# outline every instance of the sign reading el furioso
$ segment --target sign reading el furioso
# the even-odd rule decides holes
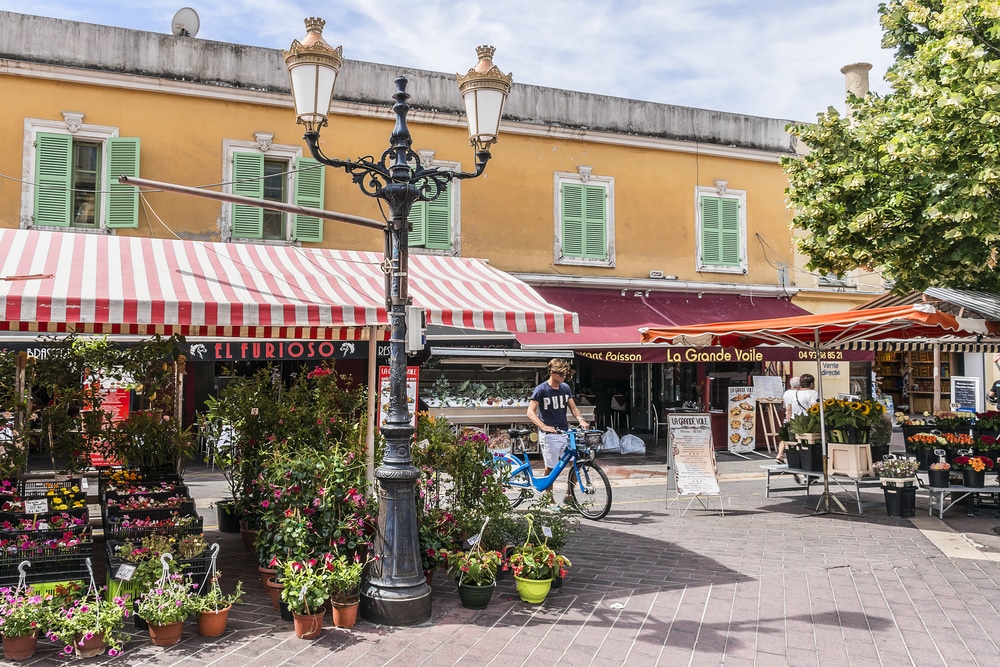
[[[189,361],[241,361],[346,359],[367,358],[368,342],[304,340],[300,341],[268,340],[266,341],[235,341],[195,342],[189,344]],[[388,344],[380,344],[378,354],[382,355],[382,347],[388,355]]]
[[[817,356],[815,351],[784,347],[758,347],[745,349],[712,347],[695,348],[656,346],[626,349],[575,349],[575,354],[592,360],[625,363],[685,363],[791,361],[815,361]],[[827,350],[819,353],[822,360],[831,362],[844,361],[873,361],[875,352],[858,350]]]
[[[668,414],[668,437],[676,491],[678,495],[716,495],[720,493],[717,469],[711,431],[711,419],[709,414],[699,413]]]

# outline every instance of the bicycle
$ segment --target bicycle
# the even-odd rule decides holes
[[[497,473],[501,476],[511,508],[515,508],[536,492],[542,493],[550,489],[565,468],[569,468],[569,489],[565,502],[587,519],[599,520],[609,513],[612,501],[612,491],[607,475],[593,460],[597,452],[582,443],[578,444],[576,438],[589,433],[599,433],[601,431],[572,429],[564,432],[568,437],[569,441],[559,460],[548,476],[536,477],[528,459],[523,440],[531,431],[526,429],[510,429],[511,452],[493,452],[493,463]],[[517,456],[518,451],[522,454],[523,459]]]

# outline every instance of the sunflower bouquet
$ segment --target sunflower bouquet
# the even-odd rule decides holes
[[[823,402],[824,422],[831,441],[841,443],[864,443],[869,441],[871,431],[883,417],[885,413],[885,406],[877,401],[869,400],[862,400],[858,401],[832,398],[828,398]],[[818,403],[810,408],[810,412],[819,415],[820,407]]]

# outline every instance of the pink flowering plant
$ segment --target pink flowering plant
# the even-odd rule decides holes
[[[335,554],[329,553],[323,556],[324,565],[329,573],[328,578],[331,598],[335,604],[351,604],[359,601],[361,583],[367,561],[362,560],[357,553],[352,558],[344,554]]]
[[[306,615],[318,613],[326,602],[330,600],[330,580],[332,569],[327,567],[326,558],[311,558],[307,560],[293,560],[285,562],[282,568],[282,582],[284,586],[281,592],[281,597],[292,612],[301,615]]]
[[[178,622],[182,622],[195,610],[194,599],[198,594],[198,585],[192,582],[189,577],[178,574],[171,574],[165,579],[155,584],[138,598],[137,615],[152,625],[163,626]]]
[[[496,551],[473,548],[468,551],[447,552],[446,557],[448,566],[447,571],[458,583],[467,585],[484,586],[493,584],[496,580],[496,574],[502,563],[501,554]]]
[[[41,595],[35,592],[30,588],[6,588],[0,588],[0,635],[7,637],[21,637],[35,634],[41,629],[50,612],[51,595]]]
[[[74,652],[74,644],[80,645],[98,635],[102,636],[106,645],[110,656],[116,656],[122,651],[130,636],[123,630],[125,621],[130,615],[126,597],[116,596],[112,601],[105,601],[101,595],[90,594],[82,598],[66,600],[48,617],[46,637],[51,641],[64,644],[63,653],[69,656]]]

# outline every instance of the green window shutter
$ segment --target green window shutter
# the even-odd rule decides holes
[[[739,267],[741,263],[740,250],[740,221],[739,200],[732,198],[710,197],[701,197],[702,213],[702,264],[713,266]]]
[[[36,137],[35,168],[34,224],[40,226],[52,226],[69,227],[71,218],[72,198],[71,188],[72,178],[72,137],[66,134],[38,133]]]
[[[317,160],[301,157],[295,160],[295,182],[294,203],[301,206],[322,209],[324,200],[325,170]],[[323,220],[316,217],[300,215],[295,215],[293,219],[293,229],[292,236],[294,240],[309,242],[321,242],[323,238]]]
[[[607,259],[607,230],[606,191],[605,187],[570,183],[563,183],[562,188],[562,256],[589,259]]]
[[[420,201],[412,204],[408,217],[408,221],[412,228],[409,232],[408,237],[408,247],[422,247],[426,244],[427,232],[427,202]]]
[[[106,227],[110,229],[125,228],[138,228],[139,191],[135,186],[120,184],[117,178],[121,175],[139,177],[140,143],[139,138],[109,138],[108,143],[108,162],[107,179],[109,194]]]
[[[233,181],[232,190],[234,194],[259,199],[263,199],[263,178],[264,158],[262,154],[254,153],[234,153],[233,158]],[[263,239],[263,209],[253,206],[232,204],[232,238]]]
[[[431,249],[450,250],[452,246],[451,241],[451,183],[448,183],[437,199],[425,203],[425,247]]]

